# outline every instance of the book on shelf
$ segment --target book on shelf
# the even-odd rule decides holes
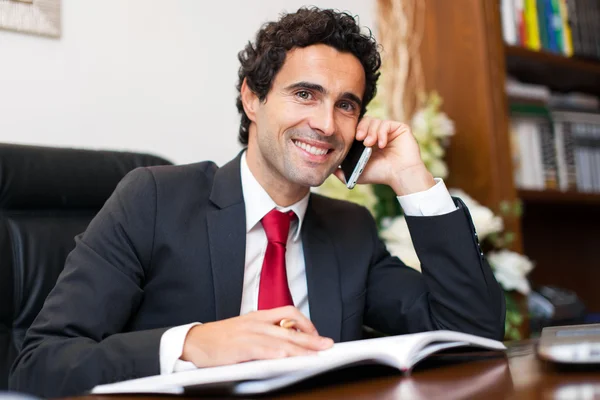
[[[515,184],[518,188],[533,190],[558,189],[562,191],[577,191],[591,193],[600,193],[600,111],[576,111],[557,108],[550,108],[545,104],[520,103],[512,101],[510,108],[511,114],[510,131]]]
[[[511,134],[511,142],[515,184],[518,188],[536,190],[557,189],[558,183],[557,158],[551,147],[554,140],[549,112],[545,106],[538,104],[522,104],[512,103],[511,108],[511,120],[510,124]]]
[[[510,45],[524,47],[536,51],[542,50],[567,56],[576,56],[595,59],[600,59],[600,1],[596,0],[500,0],[500,12],[504,41]]]
[[[525,29],[527,33],[523,44],[527,47],[533,50],[540,50],[542,43],[540,32],[540,26],[538,16],[538,0],[525,0],[524,5],[524,13]]]
[[[504,40],[507,44],[515,45],[519,42],[519,34],[520,20],[521,14],[517,15],[518,11],[513,1],[511,0],[501,0],[501,15],[502,21],[512,21],[512,23],[502,23],[502,28]]]
[[[509,98],[520,99],[533,102],[537,101],[545,104],[550,101],[551,93],[550,89],[546,86],[540,85],[523,83],[509,76],[506,80],[505,85],[505,89],[506,93]]]
[[[215,392],[236,395],[255,395],[276,391],[327,373],[361,365],[381,365],[396,369],[401,373],[409,373],[418,362],[440,351],[455,348],[477,348],[495,351],[505,351],[505,347],[501,342],[464,333],[440,330],[420,333],[362,340],[335,344],[332,348],[312,355],[270,360],[260,360],[225,366],[197,369],[165,375],[159,375],[97,386],[90,392],[96,395],[107,394],[142,393],[183,395],[206,392]]]
[[[551,91],[547,86],[538,84],[524,83],[519,81],[513,77],[508,76],[505,85],[505,91],[508,98],[513,102],[537,103],[546,106],[550,109],[554,109],[580,111],[600,112],[600,98],[594,95],[577,92],[560,93]]]
[[[576,186],[578,191],[590,193],[600,193],[600,114],[587,113],[568,111],[556,111],[552,113],[555,126],[561,131],[564,136],[564,140],[567,144],[571,143],[571,146],[565,146],[565,160],[567,169],[564,173],[572,180],[566,179],[571,185],[573,178],[573,170],[575,176]]]

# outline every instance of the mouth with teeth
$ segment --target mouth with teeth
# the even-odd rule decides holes
[[[298,140],[292,140],[295,146],[303,151],[303,153],[313,161],[322,161],[326,159],[328,154],[332,152],[334,149],[319,146],[315,146]]]

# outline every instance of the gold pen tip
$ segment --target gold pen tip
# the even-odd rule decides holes
[[[296,323],[297,322],[293,319],[283,319],[279,322],[279,326],[286,329],[290,329],[295,327]]]

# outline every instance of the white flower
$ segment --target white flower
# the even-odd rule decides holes
[[[421,145],[419,145],[420,149],[420,155],[423,162],[424,162],[426,166],[434,160],[435,160],[434,155],[430,152],[429,152],[427,148]]]
[[[443,178],[447,177],[448,173],[447,167],[443,159],[445,152],[444,148],[447,144],[449,137],[454,135],[454,124],[445,113],[439,112],[439,99],[433,94],[425,106],[417,111],[414,115],[411,121],[412,132],[419,145],[421,157],[427,168],[434,176]]]
[[[390,242],[385,244],[389,252],[394,256],[396,256],[408,266],[418,271],[421,271],[421,266],[420,261],[417,255],[413,245],[410,243],[406,244]]]
[[[486,256],[493,269],[495,277],[505,290],[516,290],[525,295],[530,292],[530,286],[526,276],[534,267],[533,263],[526,257],[520,254],[507,250],[502,250],[491,252]]]
[[[492,211],[488,208],[483,206],[469,196],[463,191],[459,189],[450,189],[450,193],[452,196],[459,197],[465,204],[469,210],[480,241],[482,240],[490,234],[499,232],[503,230],[503,220],[499,217],[494,215]]]
[[[428,146],[430,152],[438,159],[440,159],[444,156],[445,152],[444,148],[440,145],[440,144],[437,140],[435,141],[431,141]]]
[[[426,164],[429,171],[434,177],[441,178],[446,178],[448,174],[448,169],[446,163],[440,159],[435,159],[430,162]]]
[[[404,263],[410,267],[420,271],[420,261],[414,248],[406,220],[403,216],[392,218],[383,221],[384,228],[380,231],[380,236],[384,241],[389,252],[393,255],[401,259]]]
[[[406,219],[402,216],[400,216],[395,218],[386,220],[384,225],[386,226],[380,231],[380,237],[387,243],[391,243],[410,244],[412,247],[412,242],[409,230]]]
[[[429,133],[429,125],[430,125],[428,120],[426,111],[423,109],[419,109],[414,115],[412,119],[411,124],[412,132],[415,137],[417,141],[424,141],[427,137]]]
[[[448,118],[447,114],[440,112],[435,115],[431,123],[431,130],[433,135],[439,138],[449,137],[454,135],[455,129],[454,122]]]

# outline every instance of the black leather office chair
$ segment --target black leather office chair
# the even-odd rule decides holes
[[[127,172],[137,167],[170,164],[162,158],[145,154],[0,144],[0,390],[6,389],[10,367],[22,345],[25,333],[37,315],[62,270],[67,256],[74,246],[74,236],[84,231],[91,220]]]

